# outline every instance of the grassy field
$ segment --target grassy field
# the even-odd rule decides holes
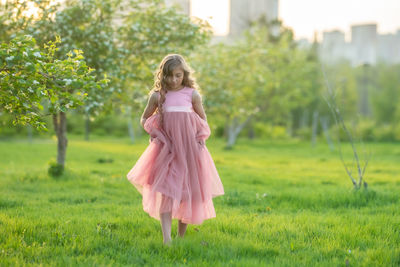
[[[240,140],[234,150],[226,151],[222,140],[209,140],[207,145],[214,159],[225,189],[225,195],[214,199],[217,217],[206,221],[201,225],[189,225],[185,239],[174,239],[172,247],[163,247],[160,223],[142,210],[140,195],[125,177],[149,141],[145,137],[132,146],[127,139],[95,139],[89,142],[82,141],[82,137],[70,137],[67,155],[67,170],[65,175],[57,180],[47,176],[48,161],[54,159],[56,154],[55,140],[35,140],[30,144],[25,140],[0,141],[0,266],[38,265],[51,266],[77,265],[88,266],[122,266],[126,265],[171,266],[353,266],[400,266],[400,215],[399,208],[400,176],[400,144],[367,144],[373,153],[365,175],[370,188],[365,192],[353,192],[351,183],[342,166],[337,152],[331,152],[323,143],[312,149],[308,143],[286,142],[273,143],[263,140]],[[177,221],[173,220],[172,236],[177,234]],[[113,162],[100,163],[104,159]]]

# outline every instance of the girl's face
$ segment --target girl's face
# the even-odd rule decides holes
[[[168,86],[168,89],[173,90],[178,90],[182,88],[182,84],[184,76],[184,72],[182,68],[181,67],[177,67],[173,69],[172,73],[173,74],[166,77],[166,81]]]

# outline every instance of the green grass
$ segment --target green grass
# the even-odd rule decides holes
[[[370,188],[366,191],[353,192],[351,183],[342,166],[337,152],[331,152],[323,143],[312,149],[309,144],[294,141],[274,143],[261,140],[240,140],[234,150],[224,150],[224,141],[213,139],[208,141],[207,145],[214,159],[225,189],[225,195],[214,199],[217,217],[206,221],[201,225],[189,225],[185,239],[174,239],[172,247],[163,247],[160,223],[142,210],[140,195],[125,177],[149,142],[147,138],[140,139],[137,144],[131,145],[127,139],[96,139],[87,143],[80,137],[71,137],[67,153],[67,169],[65,175],[57,180],[47,176],[48,162],[56,156],[55,140],[35,140],[31,145],[24,140],[9,140],[0,142],[0,266],[28,265],[61,266],[65,265],[102,266],[142,265],[155,266],[161,265],[170,266],[266,266],[400,266],[400,215],[399,208],[400,176],[400,144],[367,144],[373,154],[367,169],[366,178]],[[173,220],[172,236],[176,235],[177,221]],[[98,163],[98,159],[112,159],[112,162]]]

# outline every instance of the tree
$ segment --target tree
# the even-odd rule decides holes
[[[252,118],[259,120],[267,120],[277,124],[286,124],[290,116],[290,110],[307,100],[307,90],[310,86],[311,81],[305,79],[312,69],[307,61],[307,55],[293,46],[291,31],[282,30],[280,37],[270,37],[268,26],[255,24],[245,37],[229,45],[223,44],[215,45],[200,53],[195,58],[195,64],[200,85],[205,93],[205,104],[208,111],[224,118],[227,137],[227,148],[232,148],[239,134]]]
[[[187,15],[181,14],[173,8],[167,8],[162,0],[142,1],[128,1],[129,6],[125,8],[120,16],[121,25],[118,29],[118,37],[120,46],[124,52],[123,56],[121,72],[119,77],[120,85],[123,90],[113,102],[114,106],[121,107],[127,114],[129,127],[132,141],[134,140],[131,121],[131,117],[135,117],[139,120],[141,110],[146,102],[148,93],[153,86],[154,76],[157,66],[164,56],[170,53],[178,53],[187,58],[192,52],[201,47],[208,42],[211,36],[211,28],[209,24],[204,21],[197,19],[191,19]]]
[[[345,134],[347,141],[350,142],[353,154],[353,160],[352,164],[355,164],[356,171],[356,175],[353,174],[352,166],[348,166],[345,161],[343,156],[340,138],[340,133],[338,136],[338,145],[340,158],[347,174],[352,182],[354,189],[357,190],[361,189],[363,187],[366,189],[368,185],[364,177],[367,165],[368,165],[371,154],[369,153],[366,157],[364,163],[361,162],[357,148],[355,142],[353,135],[345,122],[341,111],[337,104],[337,96],[335,86],[334,88],[326,76],[326,72],[322,69],[323,76],[326,87],[326,92],[324,97],[327,104],[332,113],[335,123],[339,129],[343,130]]]
[[[94,69],[93,74],[100,78],[105,72],[110,80],[109,86],[100,92],[98,91],[90,93],[84,101],[84,105],[77,109],[86,116],[85,138],[89,140],[89,119],[94,117],[111,105],[111,95],[121,89],[115,82],[115,77],[119,75],[121,58],[124,57],[115,42],[116,37],[115,35],[116,31],[113,25],[116,8],[120,1],[105,1],[89,0],[85,1],[77,0],[65,0],[62,5],[50,5],[51,1],[35,3],[39,15],[28,24],[19,30],[31,35],[35,37],[39,45],[53,39],[57,35],[62,36],[63,40],[55,54],[57,58],[64,59],[68,51],[75,49],[84,51],[87,64]],[[12,24],[13,20],[11,17],[8,24]],[[31,3],[33,1],[24,1]]]
[[[396,112],[398,113],[400,109],[398,105],[400,98],[400,65],[387,66],[387,65],[380,64],[375,66],[372,72],[376,73],[377,79],[376,84],[373,88],[371,95],[372,112],[376,121],[378,125],[395,124],[396,119],[395,116]]]
[[[62,41],[58,36],[55,42],[51,41],[44,45],[43,52],[36,44],[35,39],[28,35],[15,37],[10,43],[2,43],[0,53],[0,110],[7,112],[14,115],[14,124],[29,124],[40,130],[48,130],[43,117],[51,114],[58,142],[57,157],[58,166],[64,167],[67,144],[66,129],[66,111],[82,106],[89,93],[103,90],[108,80],[105,78],[96,82],[96,76],[92,75],[93,69],[87,66],[82,51],[76,50],[69,52],[65,60],[55,59],[56,45]],[[48,106],[46,111],[43,106]]]
[[[62,59],[68,51],[75,49],[84,51],[87,65],[95,69],[94,73],[99,79],[105,72],[110,80],[109,86],[101,92],[94,92],[89,94],[80,110],[86,117],[86,135],[88,139],[89,125],[89,118],[93,118],[103,111],[108,113],[113,109],[128,113],[128,124],[132,133],[131,116],[144,106],[147,93],[152,86],[153,74],[159,61],[168,53],[178,53],[187,54],[208,41],[211,34],[210,25],[200,20],[191,20],[188,16],[177,13],[175,9],[166,7],[162,0],[111,0],[107,1],[91,0],[66,0],[63,5],[53,5],[55,1],[14,1],[6,9],[8,15],[1,22],[0,27],[7,30],[7,36],[11,36],[16,32],[24,32],[33,36],[40,45],[52,39],[59,34],[63,39],[56,56]],[[34,3],[38,10],[38,14],[35,18],[23,16],[27,3]]]
[[[117,29],[114,25],[114,17],[121,1],[75,0],[67,0],[64,7],[59,9],[53,20],[48,20],[47,23],[51,25],[51,30],[54,35],[57,34],[64,38],[57,56],[61,58],[71,49],[78,49],[85,52],[85,58],[88,65],[96,70],[93,73],[99,78],[105,73],[110,80],[108,87],[104,90],[89,93],[84,105],[78,110],[85,115],[85,139],[89,140],[90,124],[90,120],[98,115],[105,109],[106,112],[110,112],[112,95],[121,91],[122,89],[116,78],[120,76],[122,60],[124,56],[122,49],[118,47]]]
[[[53,24],[48,22],[53,20],[56,12],[60,7],[59,1],[51,0],[44,1],[20,0],[8,0],[4,2],[0,0],[0,37],[3,42],[9,42],[18,35],[25,34],[33,36],[39,46],[42,46],[51,40],[54,40],[55,36],[52,30]],[[30,12],[33,7],[37,9],[37,14],[31,14]]]

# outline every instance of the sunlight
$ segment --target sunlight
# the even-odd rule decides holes
[[[209,22],[212,27],[213,27],[215,35],[227,35],[229,31],[229,8],[230,10],[229,0],[217,0],[219,1],[211,0],[191,0],[191,15],[205,20]]]
[[[28,10],[23,13],[24,16],[29,17],[37,18],[38,16],[39,9],[36,7],[34,2],[27,2],[27,4]]]
[[[39,16],[39,14],[38,14],[40,10],[36,5],[34,1],[28,1],[27,0],[26,5],[27,3],[26,10],[22,12],[22,15],[25,17],[33,17],[33,19],[37,19]],[[49,5],[52,6],[58,3],[60,3],[64,1],[62,0],[51,0]],[[0,0],[1,5],[5,5],[7,2],[7,0]]]

